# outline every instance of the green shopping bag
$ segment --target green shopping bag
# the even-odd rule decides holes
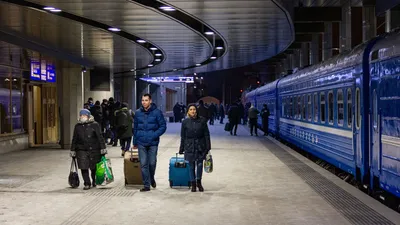
[[[100,162],[96,164],[96,184],[99,185],[106,185],[114,181],[114,178],[111,165],[111,161],[104,156],[103,155]]]

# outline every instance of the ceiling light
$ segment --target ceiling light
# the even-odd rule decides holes
[[[177,71],[177,69],[173,69],[173,71]]]
[[[129,70],[132,71],[132,72],[136,70],[134,69]]]
[[[49,11],[53,12],[61,12],[63,10],[57,9],[53,9]]]
[[[214,32],[208,31],[210,32],[205,32],[206,35],[214,35]]]
[[[112,27],[108,28],[109,31],[117,32],[122,31],[120,29]]]
[[[156,56],[162,56],[162,54],[161,53],[157,53],[157,54],[154,55]]]
[[[55,8],[53,7],[45,7],[42,9],[47,10],[55,10]]]
[[[196,66],[201,66],[201,64],[196,64]]]
[[[154,51],[158,49],[154,47],[153,47],[152,47],[149,49]]]
[[[148,67],[153,67],[153,64],[149,64]]]
[[[224,48],[221,46],[215,48],[218,50],[222,50]]]
[[[209,59],[216,59],[218,57],[213,56]]]
[[[160,59],[155,59],[155,61],[159,62],[160,61],[162,60]]]
[[[139,39],[139,40],[136,41],[139,43],[146,43],[146,41],[144,40]]]
[[[198,73],[194,73],[195,77],[197,74]]]
[[[163,7],[158,7],[161,9],[165,11],[174,11],[176,10],[172,7],[168,6],[161,6]]]

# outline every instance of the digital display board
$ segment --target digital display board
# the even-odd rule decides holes
[[[159,82],[168,83],[194,83],[194,78],[192,77],[150,77],[146,78],[140,78],[141,80],[152,83],[161,83]]]
[[[44,82],[55,83],[56,81],[56,79],[55,66],[51,64],[46,64],[46,62],[47,61],[43,60],[41,62],[37,60],[32,60],[31,63],[31,67],[30,80],[35,81],[40,81]]]
[[[40,71],[41,66],[39,61],[31,61],[31,72],[30,79],[36,81],[40,81],[41,79],[41,69]]]

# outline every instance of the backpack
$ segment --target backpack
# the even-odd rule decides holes
[[[124,111],[121,110],[116,113],[116,119],[118,130],[122,131],[126,131],[128,129],[130,121],[128,117],[128,112]]]

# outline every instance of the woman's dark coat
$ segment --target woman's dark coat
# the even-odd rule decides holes
[[[96,163],[100,162],[102,156],[101,153],[101,149],[106,149],[105,142],[101,132],[101,129],[98,123],[94,121],[93,116],[90,116],[89,120],[85,122],[79,122],[75,125],[72,143],[71,147],[71,151],[76,151],[76,156],[78,164],[79,169],[96,169]]]
[[[202,117],[198,117],[194,118],[189,118],[185,119],[182,123],[181,132],[181,136],[180,153],[185,153],[185,160],[188,160],[190,162],[198,160],[204,160],[207,154],[211,148],[210,135],[206,119]]]

